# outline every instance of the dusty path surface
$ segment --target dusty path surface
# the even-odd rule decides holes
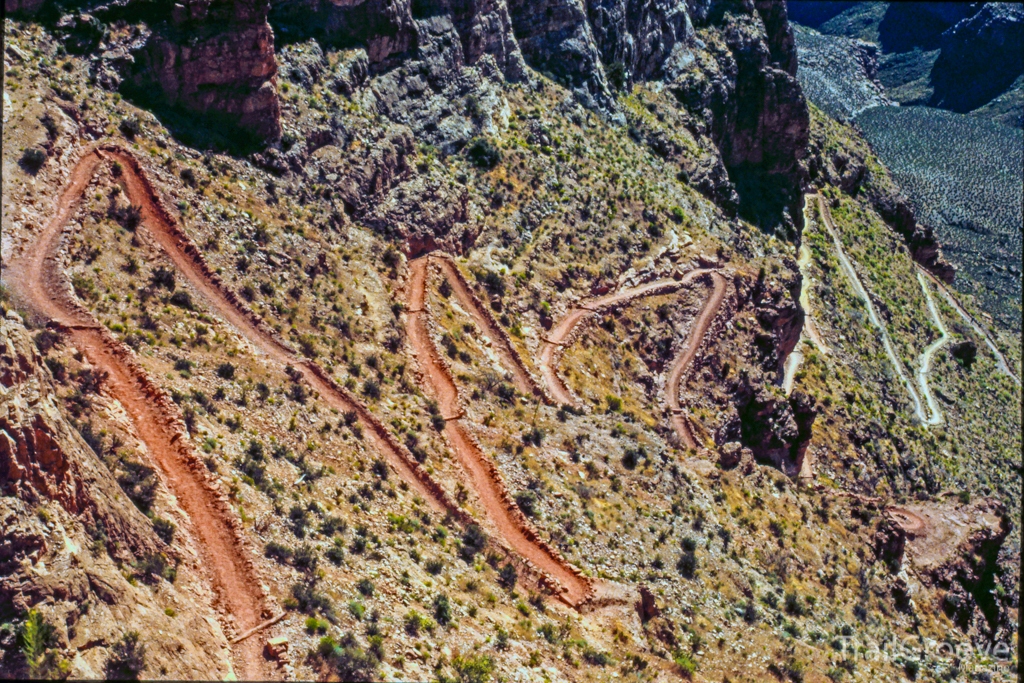
[[[958,313],[963,319],[983,340],[995,357],[1000,370],[1014,381],[1017,385],[1021,387],[1021,380],[1011,369],[1005,357],[995,344],[988,333],[981,324],[977,322],[975,318],[968,313],[953,295],[945,284],[938,280],[922,267],[918,265],[918,272],[923,275],[934,284],[948,302]]]
[[[943,422],[942,413],[930,389],[928,380],[932,359],[935,353],[949,341],[949,334],[942,321],[929,289],[927,283],[920,270],[916,271],[917,278],[926,299],[929,312],[934,323],[940,331],[940,337],[926,348],[919,357],[919,366],[916,373],[920,390],[926,401],[930,414],[928,424],[937,425]]]
[[[108,391],[124,405],[151,454],[191,521],[217,596],[239,633],[262,622],[263,594],[237,530],[234,514],[209,480],[181,422],[180,412],[134,361],[132,353],[96,322],[92,315],[77,302],[60,267],[59,254],[62,230],[103,160],[117,161],[124,167],[120,180],[130,201],[142,211],[141,227],[146,228],[182,275],[217,315],[250,341],[268,360],[282,366],[293,365],[332,408],[356,413],[372,443],[394,469],[437,509],[451,513],[462,523],[472,521],[387,430],[380,421],[323,370],[281,341],[213,272],[161,202],[147,176],[132,154],[112,146],[86,152],[73,170],[52,220],[11,266],[8,279],[28,308],[69,328],[73,340],[94,365],[110,373]],[[253,680],[268,677],[261,654],[262,638],[253,637],[236,645],[240,676]]]
[[[706,334],[726,294],[726,279],[719,272],[711,272],[712,292],[694,323],[683,347],[673,361],[666,384],[666,404],[671,413],[671,423],[683,444],[688,448],[696,449],[698,444],[679,398],[682,381],[703,341]]]
[[[553,402],[526,367],[508,336],[486,309],[473,292],[455,263],[446,255],[430,254],[431,263],[435,265],[451,286],[452,291],[459,303],[468,313],[489,341],[504,365],[511,372],[515,387],[522,393],[535,396],[549,403]]]
[[[426,291],[430,265],[444,260],[426,256],[411,260],[407,294],[409,344],[427,384],[427,391],[433,393],[446,420],[444,434],[462,467],[466,472],[484,510],[488,523],[501,539],[532,568],[541,574],[543,581],[570,606],[579,607],[594,595],[594,584],[542,539],[512,499],[496,467],[461,422],[462,411],[457,388],[430,335],[426,305]]]
[[[915,416],[924,424],[931,424],[930,417],[926,414],[920,397],[897,355],[885,327],[875,308],[871,298],[859,277],[852,263],[846,254],[838,233],[833,224],[830,212],[822,195],[815,195],[825,227],[832,239],[842,268],[857,296],[866,307],[869,319],[878,332],[884,349],[896,374],[904,385],[913,403]]]
[[[803,283],[799,299],[800,306],[804,313],[804,320],[799,342],[784,362],[783,387],[786,396],[791,395],[795,382],[795,376],[804,359],[804,355],[800,349],[802,343],[805,339],[810,341],[825,355],[829,354],[830,350],[823,340],[813,316],[810,298],[810,286],[813,281],[808,271],[812,256],[805,243],[800,245],[798,252],[797,264],[801,274]],[[806,217],[813,201],[813,195],[809,195],[805,198],[804,213]]]
[[[243,546],[233,513],[223,496],[216,490],[183,429],[180,413],[133,361],[130,353],[73,298],[60,265],[61,239],[65,226],[106,154],[117,159],[118,154],[93,151],[85,155],[73,169],[67,187],[58,200],[54,217],[10,266],[7,276],[18,296],[24,299],[29,308],[66,328],[73,344],[85,354],[91,364],[108,374],[102,388],[121,403],[132,420],[138,435],[189,519],[220,608],[234,619],[233,628],[240,632],[259,624],[265,615],[265,602],[258,578]],[[238,675],[251,679],[267,678],[272,672],[261,656],[262,640],[255,637],[235,646]],[[143,207],[143,222],[150,228],[160,215],[144,190],[140,179],[126,162],[125,177],[132,202]]]
[[[540,353],[541,374],[550,394],[560,403],[573,405],[577,402],[556,370],[562,351],[578,335],[580,324],[608,311],[637,299],[674,292],[703,277],[710,276],[713,288],[712,293],[699,314],[684,345],[672,362],[666,386],[666,405],[670,412],[672,426],[686,448],[697,448],[698,444],[684,410],[678,401],[681,382],[724,298],[726,290],[726,280],[719,272],[709,269],[694,269],[679,279],[662,279],[583,302],[559,321],[543,341]]]
[[[661,279],[592,299],[586,300],[573,309],[557,323],[543,340],[539,354],[542,379],[549,393],[559,404],[576,405],[576,400],[557,372],[557,366],[563,348],[571,344],[581,322],[627,304],[636,299],[675,292],[702,275],[713,272],[707,269],[697,269],[687,273],[680,279]]]

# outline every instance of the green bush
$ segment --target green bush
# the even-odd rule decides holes
[[[59,656],[55,649],[54,629],[42,616],[37,610],[30,610],[24,622],[18,632],[18,646],[26,661],[28,672],[28,677],[32,679],[46,679],[62,677],[66,676],[70,664]]]
[[[467,156],[472,163],[478,167],[484,169],[492,169],[498,165],[502,159],[502,154],[500,149],[492,142],[482,137],[478,137],[473,139],[468,143],[466,152]]]
[[[449,625],[452,618],[450,600],[445,594],[438,594],[433,601],[434,611],[434,616],[436,621],[443,626]]]

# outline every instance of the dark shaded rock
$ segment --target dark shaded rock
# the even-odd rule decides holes
[[[949,350],[951,355],[963,364],[966,368],[970,369],[977,358],[977,345],[973,340],[967,339],[950,345]]]
[[[661,609],[658,607],[656,598],[654,594],[646,584],[639,587],[640,600],[637,605],[637,610],[642,622],[645,623],[661,615]]]
[[[963,113],[979,108],[1007,90],[1024,71],[1024,6],[1012,3],[984,3],[977,13],[960,21],[942,33],[940,41],[940,54],[933,67],[931,77],[934,93],[929,104]]]
[[[209,123],[222,123],[242,138],[259,143],[276,140],[281,136],[280,106],[276,89],[277,67],[274,52],[274,35],[266,19],[269,6],[267,0],[193,0],[184,5],[176,5],[170,16],[153,24],[152,33],[143,47],[136,52],[127,85],[132,93],[142,99],[177,110],[199,115]]]
[[[887,516],[883,516],[879,520],[873,539],[874,552],[877,561],[884,562],[894,572],[898,572],[902,565],[907,539],[907,534],[900,525]]]

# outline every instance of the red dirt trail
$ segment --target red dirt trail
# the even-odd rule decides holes
[[[543,580],[569,605],[579,607],[594,595],[593,581],[584,576],[554,549],[538,536],[534,528],[512,500],[496,467],[461,423],[462,410],[457,388],[430,335],[425,307],[427,282],[431,262],[437,263],[444,269],[444,260],[426,256],[409,261],[410,273],[407,291],[407,306],[409,341],[412,352],[446,420],[444,434],[469,478],[490,523],[506,543],[542,576]]]
[[[685,344],[673,361],[666,386],[667,407],[672,414],[671,423],[686,448],[697,448],[697,443],[679,400],[679,392],[682,380],[702,342],[725,296],[727,283],[724,277],[716,271],[708,269],[696,269],[688,272],[678,280],[666,279],[655,281],[583,302],[561,319],[543,342],[540,353],[541,375],[550,394],[560,403],[574,405],[576,401],[556,370],[562,349],[571,344],[577,335],[580,323],[637,299],[674,292],[703,277],[711,276],[713,291],[697,318]]]
[[[697,448],[698,444],[694,437],[686,415],[680,404],[679,397],[682,380],[702,342],[724,298],[726,291],[726,279],[719,273],[713,271],[710,275],[713,285],[712,292],[697,318],[684,347],[673,361],[666,385],[666,394],[667,404],[672,415],[671,422],[680,439],[687,448]]]
[[[187,281],[207,301],[211,309],[280,366],[292,364],[332,407],[345,411],[355,411],[373,445],[406,480],[437,509],[451,513],[463,524],[472,521],[370,412],[316,364],[300,355],[279,339],[215,274],[163,205],[146,174],[132,154],[116,146],[90,150],[78,161],[57,204],[53,219],[9,268],[8,279],[30,309],[68,328],[73,341],[93,365],[109,373],[106,389],[124,405],[145,445],[189,517],[220,606],[233,617],[238,633],[261,623],[265,597],[237,530],[235,516],[208,477],[185,432],[179,410],[139,367],[131,351],[112,336],[74,299],[61,268],[59,254],[63,229],[103,160],[118,161],[123,168],[120,180],[131,203],[141,209],[141,226],[147,229]],[[241,678],[264,679],[270,673],[260,653],[262,639],[254,637],[235,646]]]
[[[121,158],[117,153],[90,151],[74,167],[67,186],[57,202],[55,215],[9,268],[8,279],[32,310],[66,327],[74,345],[83,352],[92,365],[108,373],[103,388],[124,406],[149,454],[188,517],[202,557],[204,568],[211,579],[219,608],[234,617],[234,627],[239,633],[262,622],[266,606],[259,581],[241,541],[231,509],[213,486],[181,426],[181,417],[168,400],[160,401],[160,392],[149,380],[118,341],[73,299],[68,289],[59,254],[63,230],[104,157]],[[261,655],[261,640],[254,638],[239,644],[234,651],[239,675],[251,679],[265,678],[271,673]],[[158,222],[160,214],[129,163],[125,163],[124,177],[131,200],[143,207],[143,221],[148,227]]]

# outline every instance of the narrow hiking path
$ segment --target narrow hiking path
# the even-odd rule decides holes
[[[940,412],[929,416],[925,411],[920,396],[905,371],[902,363],[899,359],[883,322],[877,312],[872,300],[845,251],[838,233],[832,221],[830,212],[822,195],[814,195],[817,200],[819,211],[826,229],[832,239],[842,269],[858,297],[866,307],[869,319],[878,332],[885,352],[894,370],[906,389],[912,401],[915,415],[922,424],[931,425],[941,423],[942,419]]]
[[[467,312],[482,332],[502,362],[512,375],[514,385],[520,392],[537,397],[549,404],[554,402],[528,369],[508,336],[473,291],[457,266],[447,254],[432,253],[430,257],[449,284],[458,302]]]
[[[569,605],[578,608],[594,596],[594,582],[586,577],[537,534],[533,526],[512,499],[497,468],[462,423],[463,412],[457,387],[431,336],[426,298],[430,265],[435,263],[446,277],[444,259],[427,255],[410,261],[407,294],[408,337],[411,351],[446,422],[443,433],[468,477],[479,499],[489,525],[529,566],[540,574],[544,583]]]
[[[926,281],[920,271],[916,269],[916,275],[927,302],[927,307],[934,323],[939,330],[941,336],[926,348],[919,357],[919,364],[916,374],[921,392],[927,403],[930,413],[929,424],[934,425],[941,424],[943,419],[940,409],[930,389],[928,380],[932,359],[935,353],[949,341],[949,334],[942,321]]]
[[[55,215],[9,266],[6,277],[20,297],[24,298],[28,308],[65,328],[74,346],[83,352],[92,365],[108,374],[102,388],[123,405],[148,453],[189,519],[220,610],[233,618],[233,626],[239,633],[264,621],[266,604],[260,583],[243,543],[235,515],[191,445],[179,410],[134,361],[134,356],[76,300],[61,266],[61,247],[63,231],[107,153],[94,150],[85,154],[74,168],[64,191],[57,201]],[[251,679],[267,678],[271,673],[261,656],[262,641],[254,637],[234,647],[238,675]],[[131,199],[143,206],[143,224],[151,225],[160,213],[142,190],[140,180],[126,163],[126,179]]]
[[[232,511],[193,449],[176,405],[150,379],[134,359],[134,354],[109,333],[75,298],[60,264],[61,235],[90,181],[105,160],[122,164],[120,181],[130,202],[141,210],[141,227],[147,230],[191,287],[205,300],[212,312],[233,327],[270,361],[280,366],[293,365],[332,408],[355,412],[373,446],[405,480],[435,508],[450,513],[464,524],[472,521],[373,414],[319,366],[291,349],[220,280],[172,217],[134,156],[120,147],[107,146],[86,151],[73,170],[51,221],[10,267],[7,277],[29,308],[69,329],[73,341],[95,366],[109,373],[108,391],[124,405],[142,439],[190,519],[210,578],[223,610],[230,614],[239,633],[262,622],[264,598]],[[241,677],[258,680],[269,675],[261,654],[262,638],[253,637],[235,645]]]
[[[1021,381],[1018,375],[1014,373],[1006,359],[982,325],[970,314],[963,307],[954,296],[946,285],[934,277],[926,270],[918,265],[918,272],[923,275],[936,286],[950,305],[986,344],[996,359],[997,365],[1002,372],[1012,379],[1017,386],[1021,387]]]
[[[580,332],[580,324],[589,321],[606,312],[625,305],[637,299],[674,292],[703,277],[710,277],[713,287],[712,292],[698,316],[686,341],[673,361],[666,384],[666,406],[670,412],[672,425],[680,439],[687,448],[697,448],[697,443],[684,410],[678,401],[681,382],[724,298],[727,282],[721,274],[711,269],[695,269],[677,279],[662,279],[583,302],[560,320],[542,342],[540,353],[541,374],[550,394],[561,404],[576,405],[576,400],[556,370],[563,350],[573,342]]]
[[[790,353],[784,362],[783,389],[786,396],[791,395],[795,382],[795,376],[804,359],[801,346],[805,341],[809,341],[817,347],[822,354],[829,355],[831,351],[824,341],[818,329],[813,315],[810,296],[810,286],[813,281],[809,272],[809,268],[812,258],[810,251],[804,243],[798,249],[797,265],[802,277],[802,285],[799,300],[800,306],[804,313],[804,320],[798,344]],[[805,198],[804,209],[805,218],[810,207],[812,194]]]
[[[726,294],[726,280],[719,272],[711,272],[712,292],[695,321],[684,345],[673,361],[666,385],[666,402],[671,414],[671,424],[686,448],[696,449],[699,445],[693,434],[689,419],[680,403],[679,398],[682,382]]]

